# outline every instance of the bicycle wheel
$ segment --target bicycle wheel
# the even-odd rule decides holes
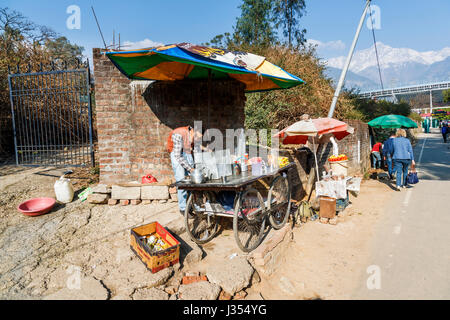
[[[186,230],[192,240],[198,244],[204,244],[210,241],[216,234],[218,230],[218,219],[220,219],[210,212],[207,213],[204,205],[208,199],[207,195],[201,192],[192,192],[189,197],[185,212],[185,222]]]
[[[289,182],[286,176],[278,176],[273,182],[269,191],[268,198],[268,202],[269,220],[271,225],[274,229],[278,230],[284,227],[288,219],[290,213],[291,205],[291,195]]]
[[[259,246],[262,240],[265,227],[265,220],[267,214],[262,196],[256,189],[249,189],[240,195],[235,206],[235,212],[233,220],[233,230],[238,247],[244,252],[250,252]]]

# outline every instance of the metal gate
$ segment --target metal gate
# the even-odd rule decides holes
[[[54,64],[51,71],[43,72],[41,64],[41,72],[31,73],[20,73],[18,67],[16,73],[10,73],[8,77],[13,123],[16,165],[35,166],[95,166],[94,161],[90,80],[90,74],[88,65],[72,70],[55,70]]]

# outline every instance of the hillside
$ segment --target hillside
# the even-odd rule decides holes
[[[344,87],[349,89],[356,88],[374,88],[380,85],[379,84],[368,78],[357,74],[351,71],[348,71],[344,85]],[[333,80],[333,86],[336,86],[340,77],[342,70],[338,68],[328,67],[324,70],[326,76]]]
[[[257,93],[252,93],[247,95],[246,113],[246,128],[276,128],[281,129],[291,124],[299,119],[301,115],[306,113],[313,117],[323,117],[327,116],[335,89],[333,88],[331,80],[325,75],[325,67],[319,58],[316,57],[314,50],[305,49],[298,52],[289,50],[285,48],[275,47],[261,50],[255,49],[251,50],[260,55],[265,56],[267,60],[279,66],[285,70],[303,79],[307,84],[286,90],[281,90]],[[344,119],[352,112],[353,106],[350,99],[341,95],[336,109],[335,117],[339,119]]]

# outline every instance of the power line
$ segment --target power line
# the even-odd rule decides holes
[[[94,17],[96,21],[98,28],[104,44],[105,48],[106,51],[107,47],[105,40],[103,36],[103,34],[100,27],[97,17],[94,10],[93,6],[91,6],[93,14],[94,14]]]
[[[376,41],[375,32],[373,21],[372,13],[372,9],[369,3],[370,21],[371,19],[372,31],[373,39],[376,56],[378,69],[381,86],[382,90],[384,90],[384,87],[382,79],[380,64],[379,58]]]

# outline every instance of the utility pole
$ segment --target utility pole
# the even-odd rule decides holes
[[[432,113],[433,105],[433,104],[432,89],[431,91],[430,89],[430,96],[429,94],[430,102],[430,113]]]
[[[430,90],[430,128],[432,127],[433,121],[433,115],[432,117],[433,111],[433,105],[432,94],[432,90]]]
[[[328,117],[331,118],[333,117],[338,98],[343,86],[348,69],[351,62],[356,45],[364,22],[371,2],[371,0],[367,0],[364,11],[361,17],[351,48],[344,67],[341,74],[335,93],[332,102],[329,112]]]

